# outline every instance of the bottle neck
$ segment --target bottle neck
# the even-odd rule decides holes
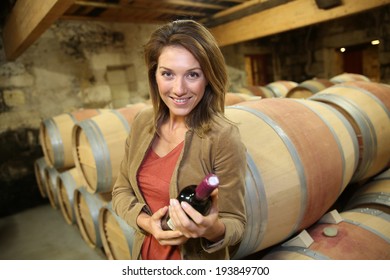
[[[219,181],[217,176],[213,174],[208,174],[203,180],[196,188],[195,191],[195,195],[196,199],[200,200],[204,200],[208,198],[213,190],[217,188],[219,184]]]

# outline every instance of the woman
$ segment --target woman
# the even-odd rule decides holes
[[[179,20],[165,25],[155,31],[145,47],[145,58],[148,69],[150,91],[153,108],[142,111],[133,122],[131,132],[126,142],[125,152],[118,178],[113,190],[112,205],[117,214],[136,230],[132,253],[133,259],[229,259],[242,238],[246,222],[244,199],[246,165],[245,148],[240,139],[238,128],[224,117],[224,98],[227,87],[227,75],[223,56],[214,38],[206,28],[192,20]],[[197,185],[208,173],[214,173],[219,177],[220,183],[219,188],[212,193],[212,205],[209,215],[203,216],[187,203],[180,204],[176,198],[180,190],[189,185]],[[168,210],[175,229],[171,231],[162,231],[161,220]]]

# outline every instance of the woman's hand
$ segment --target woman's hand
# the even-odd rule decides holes
[[[180,245],[185,243],[189,239],[183,235],[183,233],[177,230],[170,231],[166,231],[162,230],[161,225],[161,220],[165,214],[168,210],[168,206],[165,206],[157,211],[151,216],[145,213],[140,214],[137,219],[137,223],[140,227],[154,236],[158,242],[162,245]]]
[[[206,216],[204,216],[194,209],[192,206],[185,202],[179,203],[179,201],[175,199],[171,199],[170,202],[169,214],[172,221],[175,226],[175,231],[180,231],[185,237],[190,238],[197,238],[202,237],[212,242],[217,242],[224,238],[225,230],[225,225],[220,221],[218,216],[219,212],[218,205],[218,188],[211,193],[212,205],[209,214]]]

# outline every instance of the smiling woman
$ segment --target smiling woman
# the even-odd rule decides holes
[[[124,148],[125,152],[118,177],[112,193],[112,205],[115,212],[135,229],[132,257],[136,259],[229,259],[242,239],[246,221],[244,198],[246,167],[245,147],[242,143],[238,128],[224,117],[225,99],[228,78],[224,58],[214,38],[206,28],[193,20],[179,20],[162,26],[154,32],[145,47],[145,57],[148,73],[150,92],[153,108],[140,113],[134,121]],[[176,198],[179,192],[188,185],[198,185],[204,177],[212,172],[220,179],[219,188],[211,193],[212,205],[208,214],[204,216],[187,203],[180,203]],[[165,231],[161,228],[161,220],[168,212],[174,229]]]
[[[170,110],[170,122],[173,124],[179,120],[185,127],[185,117],[198,105],[204,94],[207,83],[206,78],[203,73],[199,63],[191,53],[183,47],[177,46],[168,46],[163,49],[159,58],[158,67],[156,74],[156,80],[162,100]]]

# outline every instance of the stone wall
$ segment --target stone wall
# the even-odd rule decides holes
[[[374,77],[374,81],[386,83],[390,83],[390,6],[385,6],[380,8],[356,15],[286,32],[230,46],[223,47],[222,50],[226,58],[228,65],[234,65],[237,71],[245,71],[245,56],[258,54],[270,56],[273,64],[271,68],[273,80],[288,80],[299,82],[315,77],[320,78],[329,79],[336,75],[341,74],[342,68],[340,60],[335,52],[337,48],[361,44],[369,42],[374,39],[380,39],[381,43],[379,46],[379,73],[378,77]]]
[[[0,216],[8,215],[46,201],[39,194],[33,167],[34,161],[43,155],[38,138],[40,122],[45,119],[82,108],[115,108],[146,100],[148,96],[146,70],[141,49],[156,25],[114,24],[68,21],[58,21],[15,61],[6,62],[2,46],[0,57],[0,141],[1,145],[0,176]]]

